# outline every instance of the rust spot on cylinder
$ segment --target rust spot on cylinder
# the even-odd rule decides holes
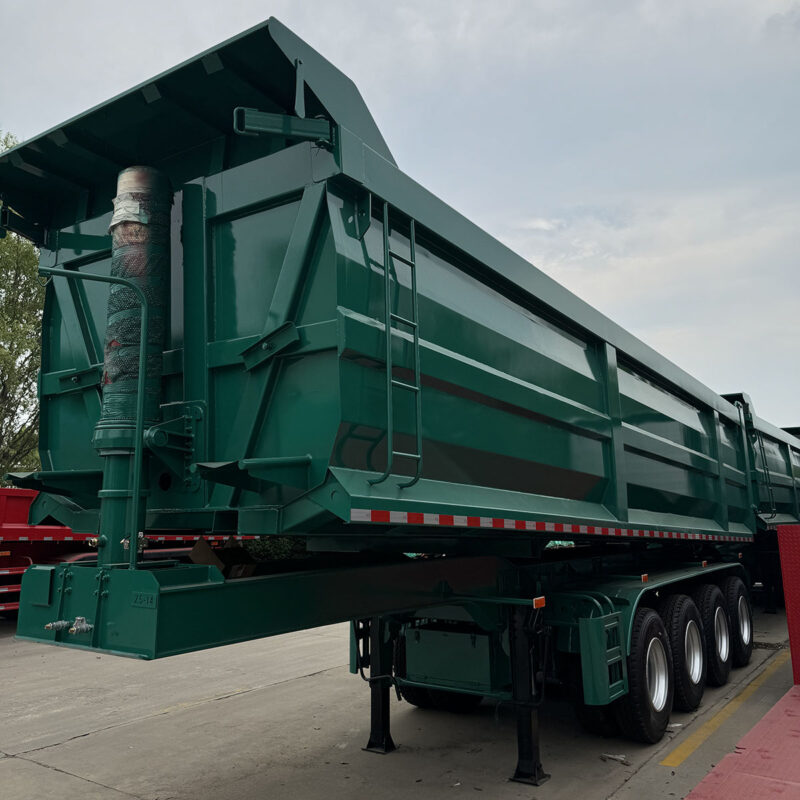
[[[100,426],[128,425],[135,420],[137,382],[140,368],[146,370],[145,399],[145,421],[157,421],[159,412],[162,359],[169,297],[170,215],[172,192],[167,176],[152,167],[136,166],[124,170],[119,174],[113,214],[109,228],[112,236],[112,254],[111,275],[124,278],[138,285],[147,298],[149,315],[148,330],[141,331],[141,302],[136,292],[126,285],[112,285],[109,295],[104,356],[103,403]],[[139,364],[139,348],[141,335],[147,336],[147,356],[145,365]]]

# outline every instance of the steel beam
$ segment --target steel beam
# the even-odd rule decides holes
[[[325,119],[309,119],[282,114],[275,114],[241,107],[237,107],[234,111],[234,132],[243,135],[256,135],[261,134],[276,135],[295,140],[320,142],[328,145],[332,143],[333,135],[331,123]]]
[[[531,632],[527,629],[526,620],[529,610],[519,606],[513,606],[509,612],[509,640],[512,682],[512,693],[517,725],[518,762],[511,781],[539,786],[551,777],[543,769],[540,757],[538,706],[541,701],[540,693],[536,685],[536,678],[532,662],[537,655],[532,653],[536,643],[531,641]]]
[[[390,731],[390,692],[392,684],[393,664],[393,639],[386,621],[379,617],[373,617],[369,625],[369,634],[370,702],[371,708],[370,735],[365,751],[387,754],[397,749]]]

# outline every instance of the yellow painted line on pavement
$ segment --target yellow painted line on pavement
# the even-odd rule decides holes
[[[659,763],[663,766],[672,767],[678,767],[688,758],[736,712],[742,704],[748,700],[770,676],[788,661],[790,654],[788,650],[778,654],[772,663],[725,706],[695,732],[668,754],[666,758]]]

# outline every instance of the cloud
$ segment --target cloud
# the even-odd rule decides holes
[[[752,395],[760,415],[787,426],[800,417],[800,411],[789,397],[800,391],[800,381],[794,367],[797,336],[798,271],[800,199],[785,196],[780,185],[773,187],[742,187],[736,190],[634,199],[604,218],[587,209],[563,209],[562,226],[536,226],[526,219],[504,231],[504,241],[568,288],[719,392],[746,390]]]
[[[525,221],[520,224],[520,228],[523,230],[541,232],[553,232],[563,228],[566,223],[560,219],[547,219],[539,217],[535,217]]]
[[[795,3],[787,10],[781,13],[774,14],[768,18],[765,24],[765,32],[770,36],[778,38],[783,38],[796,44],[797,37],[800,36],[800,3]]]

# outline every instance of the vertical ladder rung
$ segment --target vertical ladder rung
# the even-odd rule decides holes
[[[370,485],[382,484],[391,474],[394,457],[414,459],[416,463],[415,475],[409,480],[398,484],[398,488],[407,488],[416,484],[422,476],[421,377],[419,331],[418,327],[419,315],[415,253],[415,220],[409,217],[409,259],[390,248],[389,203],[384,201],[383,206],[384,289],[385,351],[387,422],[386,434],[387,442],[387,464],[382,476],[368,480]],[[394,450],[393,388],[411,391],[415,397],[415,408],[414,413],[416,448],[417,452],[413,453]],[[393,331],[399,330],[392,323],[406,326],[413,334],[413,363],[414,383],[393,379]],[[409,318],[391,311],[391,269],[394,258],[411,268],[411,292],[412,312]]]
[[[389,255],[393,258],[398,260],[412,268],[416,267],[415,261],[409,259],[395,252],[396,251],[389,250]]]
[[[417,323],[414,321],[400,315],[394,313],[390,313],[390,318],[391,320],[408,326],[413,329],[417,329]]]
[[[394,379],[393,378],[391,382],[394,387],[403,389],[414,392],[418,392],[419,388],[418,386]]]

